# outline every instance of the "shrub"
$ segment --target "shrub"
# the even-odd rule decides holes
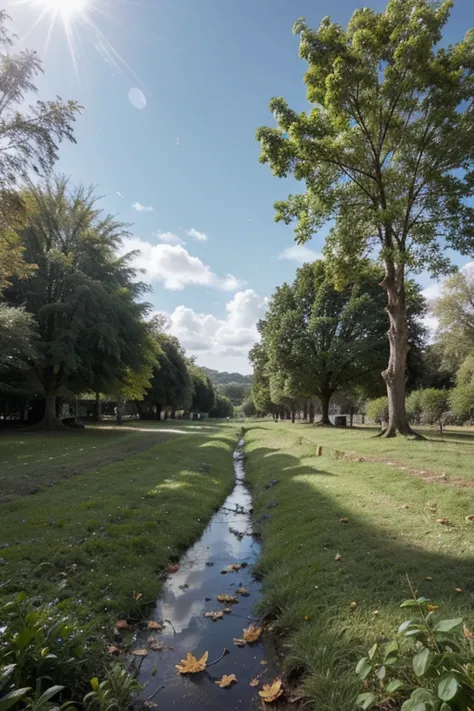
[[[442,434],[444,422],[449,410],[450,400],[450,394],[448,390],[444,390],[433,388],[429,388],[421,391],[421,400],[423,420],[429,424],[438,424]]]
[[[411,392],[406,399],[406,412],[410,422],[415,424],[419,424],[421,420],[423,410],[422,399],[422,390],[416,390]]]
[[[385,396],[367,402],[366,407],[366,412],[368,419],[378,424],[383,424],[388,422],[389,413],[388,412],[388,398]]]

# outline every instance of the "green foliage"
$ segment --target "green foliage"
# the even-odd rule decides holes
[[[474,316],[472,306],[474,295],[474,273],[472,269],[466,269],[457,273],[444,283],[441,296],[435,303],[432,310],[438,321],[437,337],[438,341],[437,346],[441,351],[445,364],[459,368],[465,359],[472,353],[474,346]]]
[[[402,603],[401,608],[409,608],[414,614],[400,626],[396,636],[383,644],[374,644],[366,656],[360,659],[355,670],[365,691],[358,696],[356,703],[359,709],[383,708],[386,704],[400,706],[403,711],[465,711],[474,695],[474,651],[473,636],[461,618],[440,619],[437,606],[424,597],[417,597],[414,593],[413,598]]]
[[[409,394],[406,400],[406,409],[407,415],[410,421],[416,424],[420,423],[423,411],[422,394],[423,390],[415,390]]]
[[[429,388],[421,391],[421,403],[423,420],[429,424],[438,424],[440,428],[440,431],[442,431],[444,420],[449,410],[450,402],[450,395],[449,391],[433,388]]]
[[[381,424],[388,422],[388,398],[384,396],[367,402],[366,405],[366,414],[370,421]]]
[[[96,676],[91,681],[92,691],[87,694],[84,698],[84,702],[85,708],[96,709],[99,711],[126,711],[133,708],[133,696],[139,691],[141,687],[137,682],[135,677],[124,669],[118,664],[114,664],[107,672],[105,678],[101,683]]]
[[[157,363],[154,367],[149,389],[145,392],[144,401],[150,406],[156,406],[160,411],[164,408],[188,410],[192,403],[193,393],[193,384],[184,352],[176,338],[162,333],[155,328],[154,337],[159,347],[160,351],[157,357]],[[159,411],[157,415],[159,420]]]
[[[188,369],[192,380],[193,392],[193,396],[191,406],[191,411],[196,412],[209,413],[215,405],[216,395],[210,378],[203,369],[193,365]]]
[[[5,392],[11,390],[11,383],[15,374],[19,374],[36,361],[37,353],[35,347],[35,329],[33,317],[22,308],[16,308],[0,303],[0,331],[1,335],[0,352],[0,391]],[[6,373],[8,382],[4,382]]]
[[[229,399],[235,407],[241,405],[248,394],[250,389],[249,383],[243,382],[232,382],[224,384],[218,386],[219,393],[223,395]]]
[[[243,413],[246,417],[253,417],[257,415],[257,410],[252,395],[249,395],[242,405],[242,409]]]
[[[209,413],[209,416],[213,418],[229,418],[233,417],[233,406],[230,400],[224,396],[218,393],[216,396],[216,400],[215,404]]]

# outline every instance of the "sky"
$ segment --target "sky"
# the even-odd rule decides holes
[[[297,267],[320,256],[327,227],[302,248],[294,245],[292,228],[274,222],[273,203],[300,189],[294,181],[274,179],[268,166],[260,165],[255,132],[260,125],[274,124],[267,105],[273,96],[283,96],[296,111],[307,108],[303,80],[306,64],[298,57],[298,38],[291,33],[294,21],[304,15],[311,26],[317,26],[325,14],[345,25],[361,0],[339,0],[331,3],[318,0],[8,0],[6,4],[18,40],[15,48],[35,48],[43,61],[44,74],[37,81],[40,99],[76,99],[85,108],[75,127],[76,145],[62,144],[57,170],[71,176],[72,182],[96,185],[102,208],[130,224],[130,235],[124,242],[124,251],[139,250],[136,264],[153,290],[148,297],[154,311],[166,314],[169,328],[199,364],[220,370],[252,372],[246,355],[257,339],[256,325],[277,285],[293,279]],[[474,22],[471,0],[457,0],[443,41],[458,42]],[[440,286],[425,274],[417,277],[429,298],[438,295]],[[382,11],[386,0],[371,0],[370,7]],[[453,257],[460,266],[468,260]]]

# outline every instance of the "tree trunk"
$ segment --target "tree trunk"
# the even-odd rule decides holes
[[[52,389],[48,389],[45,396],[45,406],[43,418],[39,423],[28,428],[29,430],[48,431],[63,431],[68,429],[60,420],[57,414],[56,408],[57,394],[56,390]]]
[[[119,425],[123,424],[123,402],[122,398],[117,400],[116,409],[116,420]]]
[[[172,410],[170,414],[171,419],[176,419],[176,411],[174,410]]]
[[[295,422],[296,416],[296,412],[295,407],[293,404],[291,411],[291,418],[293,425]]]
[[[160,403],[156,403],[156,418],[157,420],[161,420],[161,411],[162,407]]]
[[[96,420],[99,424],[101,422],[101,418],[102,414],[101,409],[101,401],[100,392],[96,392]]]
[[[323,394],[321,397],[321,408],[322,406],[321,423],[323,425],[332,426],[329,416],[329,408],[331,395]]]
[[[409,424],[405,408],[406,374],[406,362],[408,350],[408,337],[404,274],[404,266],[395,266],[391,260],[386,260],[385,264],[386,272],[382,285],[387,290],[388,302],[387,310],[390,324],[388,334],[390,349],[390,355],[387,369],[382,372],[387,388],[389,408],[389,424],[383,433],[383,437],[393,437],[398,434],[415,435]]]
[[[315,411],[314,405],[312,401],[311,401],[309,405],[309,420],[310,424],[313,424],[314,423]]]
[[[307,421],[308,417],[308,404],[306,400],[305,399],[303,413],[303,417],[304,421]]]

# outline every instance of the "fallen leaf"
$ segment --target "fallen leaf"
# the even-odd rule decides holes
[[[355,610],[357,607],[357,603],[356,601],[352,601],[350,604],[350,608],[351,610]]]
[[[226,614],[231,614],[232,612],[232,608],[228,607],[227,607],[223,609],[223,612]]]
[[[474,514],[469,514],[471,515],[467,515],[465,518],[466,521],[470,522],[474,521]]]
[[[147,628],[150,630],[157,630],[157,631],[162,629],[162,625],[160,623],[153,620],[149,620],[147,624]]]
[[[465,639],[470,640],[473,638],[473,634],[465,624],[463,626],[463,631]]]
[[[260,661],[260,665],[267,665],[268,663],[269,662],[265,659],[263,659]]]
[[[449,522],[450,521],[446,518],[439,518],[441,519],[437,519],[437,522],[442,525],[447,525]]]
[[[148,655],[148,650],[144,648],[140,648],[138,649],[132,650],[131,654],[135,656],[137,656],[144,657]]]
[[[463,591],[463,589],[462,588],[456,587],[455,590],[457,593],[462,593]]]
[[[260,681],[257,677],[255,677],[251,679],[249,683],[249,686],[253,687],[257,687],[259,685]]]
[[[349,523],[349,518],[347,517],[341,517],[339,520],[340,523]]]
[[[337,553],[335,557],[336,562],[337,561],[341,561],[342,559],[342,555],[339,553]]]
[[[429,604],[427,605],[427,609],[430,613],[431,612],[435,611],[439,609],[439,606],[434,604]]]
[[[250,624],[249,627],[243,630],[243,638],[246,642],[250,644],[256,642],[260,637],[263,631],[261,627]]]
[[[143,703],[143,704],[145,708],[158,708],[158,704],[155,702],[151,700],[145,700]]]
[[[281,678],[277,678],[270,684],[264,684],[262,690],[258,692],[259,696],[267,703],[271,703],[278,699],[283,693],[282,682]]]
[[[137,601],[142,598],[143,594],[141,593],[134,593],[134,599]]]
[[[221,688],[226,688],[230,687],[233,683],[237,683],[238,682],[237,678],[234,674],[226,675],[224,674],[220,680],[216,681],[215,680],[215,684],[219,686]]]
[[[242,564],[231,564],[221,571],[222,574],[225,574],[233,572],[237,572],[242,568]]]
[[[374,610],[373,613],[374,616],[378,616],[379,614],[379,610]]]
[[[246,641],[245,639],[237,638],[233,638],[233,643],[235,646],[242,647],[246,646]]]
[[[430,576],[426,576],[425,579],[427,581],[431,581],[434,579]]]
[[[211,612],[206,612],[204,616],[207,618],[211,618],[214,622],[215,621],[219,619],[222,619],[224,615],[224,611],[209,611]]]
[[[199,660],[189,652],[186,654],[186,658],[181,660],[180,664],[174,665],[180,674],[197,673],[202,672],[206,668],[208,657],[208,653],[207,650]]]
[[[121,653],[121,649],[118,647],[114,645],[107,647],[107,653],[112,656],[116,656],[120,654]]]
[[[115,624],[116,629],[121,630],[126,630],[130,628],[128,623],[126,620],[122,619],[120,620],[118,620]]]
[[[245,597],[248,596],[249,596],[249,590],[243,587],[239,587],[236,591],[236,594],[238,594]]]
[[[167,570],[169,574],[171,574],[176,573],[179,569],[180,567],[178,563],[173,563],[169,565]]]
[[[230,604],[236,604],[238,603],[238,599],[234,596],[226,593],[221,594],[216,597],[218,601],[223,603]]]

